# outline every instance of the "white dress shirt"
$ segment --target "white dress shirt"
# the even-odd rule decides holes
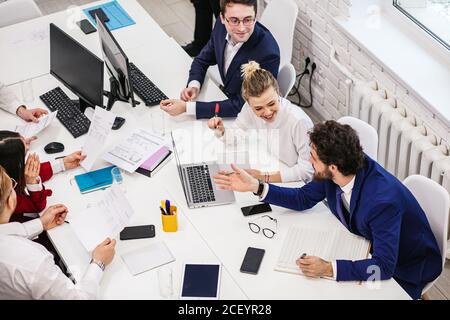
[[[230,38],[228,32],[225,38],[227,42],[224,52],[224,66],[223,64],[224,75],[226,76],[227,72],[232,61],[237,53],[244,43],[245,42],[234,43]],[[187,102],[186,107],[186,114],[196,115],[196,102]],[[201,86],[200,82],[196,80],[192,80],[188,85],[188,87],[198,88],[200,90]]]
[[[278,153],[278,159],[286,165],[280,169],[281,182],[301,181],[307,182],[310,181],[314,170],[309,160],[310,156],[310,152],[308,131],[314,126],[311,119],[299,108],[291,104],[289,100],[280,97],[280,106],[279,110],[275,116],[275,120],[271,123],[266,122],[255,114],[249,104],[245,103],[241,111],[238,115],[232,128],[226,128],[225,133],[222,139],[227,142],[239,141],[243,141],[250,130],[267,130],[267,137],[269,138],[268,147],[272,147],[277,144],[278,148],[274,147],[274,152]]]
[[[4,224],[0,224],[0,299],[95,299],[103,273],[99,266],[95,263],[90,264],[84,276],[78,284],[74,285],[70,279],[66,277],[60,269],[54,262],[52,254],[46,250],[43,246],[30,240],[39,234],[44,230],[40,219],[35,219],[22,224],[16,222]]]
[[[18,99],[16,95],[12,92],[12,90],[7,87],[2,83],[0,81],[0,108],[3,109],[8,112],[14,114],[16,114],[17,109],[21,104]]]
[[[340,188],[343,192],[345,200],[347,201],[348,205],[350,205],[351,201],[352,190],[354,186],[355,180],[355,175],[348,184]],[[337,276],[337,264],[335,260],[331,261],[333,272],[333,276],[331,277],[325,277],[331,279],[336,280]],[[260,197],[260,201],[264,201],[265,197],[266,197],[269,190],[270,185],[265,183],[263,191]]]

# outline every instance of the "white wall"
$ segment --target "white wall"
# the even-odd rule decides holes
[[[350,15],[357,11],[367,10],[367,6],[363,6],[359,1],[353,0],[356,5],[352,6],[352,0],[293,0],[299,5],[299,11],[294,38],[292,62],[299,73],[304,60],[307,55],[316,63],[317,67],[313,80],[314,109],[325,119],[336,119],[347,114],[348,110],[346,103],[346,88],[345,81],[347,77],[330,62],[330,46],[336,47],[338,60],[353,74],[359,78],[367,80],[377,80],[382,87],[387,90],[389,95],[396,98],[424,121],[426,126],[437,136],[450,142],[450,129],[443,122],[436,118],[429,111],[426,106],[420,103],[421,99],[413,95],[410,88],[403,86],[398,76],[387,72],[385,66],[373,59],[373,53],[365,51],[359,47],[355,40],[343,33],[336,25],[333,18],[338,16],[347,19],[352,19]],[[308,97],[306,89],[308,83],[304,77],[302,92],[304,97]],[[388,43],[385,50],[389,50]]]

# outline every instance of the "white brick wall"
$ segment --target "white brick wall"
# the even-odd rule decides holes
[[[302,68],[305,57],[309,56],[312,62],[316,62],[317,68],[313,78],[314,109],[325,119],[336,119],[347,114],[345,76],[330,61],[329,55],[331,46],[335,47],[337,54],[337,59],[358,78],[366,80],[377,80],[381,87],[387,90],[389,95],[396,98],[424,121],[426,126],[435,134],[450,143],[450,129],[434,117],[426,108],[419,98],[414,96],[409,89],[404,86],[399,78],[388,73],[383,65],[380,65],[370,52],[365,52],[348,36],[337,29],[333,21],[333,17],[338,16],[350,18],[351,0],[293,0],[298,4],[299,12],[294,37],[292,62],[298,73]],[[303,78],[301,92],[304,97],[309,97],[307,76]]]

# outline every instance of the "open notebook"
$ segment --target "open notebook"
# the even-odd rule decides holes
[[[283,244],[282,249],[275,268],[276,271],[288,272],[290,273],[303,274],[295,262],[303,253],[312,256],[318,256],[325,260],[330,261],[339,259],[350,260],[359,260],[368,258],[370,247],[370,242],[363,238],[353,234],[343,228],[328,229],[308,228],[303,228],[292,226],[289,229]]]

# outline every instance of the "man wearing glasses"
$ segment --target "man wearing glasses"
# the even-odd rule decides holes
[[[189,114],[196,115],[197,119],[210,118],[215,115],[215,106],[218,101],[220,107],[218,117],[236,117],[244,103],[241,93],[242,80],[240,70],[241,65],[251,60],[258,62],[262,68],[268,70],[277,78],[280,61],[280,54],[278,45],[268,29],[256,21],[257,5],[257,0],[221,0],[221,18],[217,20],[209,41],[200,53],[194,60],[191,66],[187,88],[183,89],[180,96],[181,100],[175,99],[162,100],[161,109],[174,116],[185,112]],[[205,102],[196,100],[198,96],[208,68],[217,64],[223,84],[221,88],[228,98],[227,100]]]

